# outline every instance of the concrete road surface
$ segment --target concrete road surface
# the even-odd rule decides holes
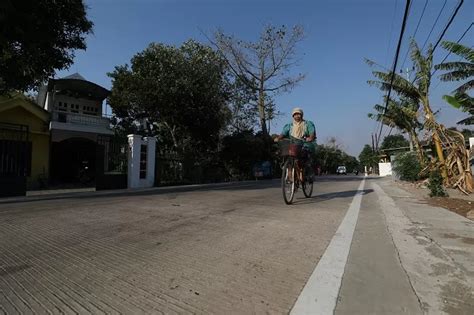
[[[298,192],[294,205],[288,206],[283,203],[279,181],[264,181],[115,193],[87,193],[71,196],[0,202],[0,313],[11,314],[29,313],[80,314],[192,313],[205,314],[321,314],[335,312],[339,314],[416,314],[444,309],[427,296],[426,303],[422,292],[413,284],[400,256],[385,213],[384,190],[377,179],[343,176],[339,177],[320,177],[315,184],[313,197],[308,199]],[[470,311],[469,304],[459,303],[445,312],[450,313]]]

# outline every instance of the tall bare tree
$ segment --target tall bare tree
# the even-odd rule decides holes
[[[277,27],[269,25],[264,27],[260,35],[259,39],[255,42],[246,41],[236,38],[232,35],[226,35],[222,30],[217,30],[209,40],[218,50],[227,62],[234,75],[252,90],[256,94],[258,114],[263,135],[268,135],[267,119],[269,119],[268,114],[272,112],[268,110],[272,103],[268,102],[274,94],[291,90],[297,83],[304,79],[305,75],[300,73],[295,75],[291,73],[291,69],[299,62],[296,53],[297,44],[302,41],[304,35],[303,28],[297,25],[289,29],[285,26]]]

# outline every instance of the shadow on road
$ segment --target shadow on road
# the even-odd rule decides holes
[[[262,189],[275,188],[280,186],[280,179],[269,180],[248,181],[238,182],[233,182],[204,185],[173,186],[163,187],[158,187],[145,190],[122,190],[106,191],[84,192],[71,193],[67,194],[47,195],[31,197],[23,197],[12,199],[0,200],[0,205],[5,204],[10,204],[27,202],[48,201],[62,199],[91,198],[123,197],[132,196],[142,196],[159,195],[173,193],[181,193],[199,191],[235,190]],[[353,181],[360,181],[365,178],[361,176],[320,176],[315,179],[315,183],[322,182]],[[356,191],[347,192],[333,193],[323,195],[315,196],[315,198],[324,198],[328,199],[337,198],[342,198],[354,195]],[[366,178],[367,181],[376,178]],[[350,194],[345,196],[340,194]]]

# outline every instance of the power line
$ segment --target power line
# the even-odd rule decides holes
[[[452,15],[450,19],[443,30],[438,40],[434,46],[431,52],[431,54],[432,56],[434,52],[437,47],[444,36],[447,30],[453,21],[458,12],[462,5],[464,1],[465,0],[460,0]],[[416,75],[415,77],[411,83],[413,84],[415,82],[416,78]]]
[[[458,12],[462,5],[464,1],[465,0],[460,0],[459,4],[458,5],[455,10],[440,36],[433,48],[433,52],[439,44],[444,36],[447,30],[453,21]]]
[[[387,95],[386,103],[384,109],[383,115],[385,115],[387,110],[393,83],[395,76],[396,69],[400,51],[402,41],[405,30],[410,4],[411,0],[407,0],[406,3],[404,15],[403,19],[399,38],[397,48],[393,65],[390,83],[389,88]],[[380,129],[379,133],[378,138],[380,138],[382,131],[383,127],[382,123]],[[377,142],[377,149],[378,147],[378,140]]]
[[[392,20],[390,30],[390,34],[388,40],[387,50],[385,64],[387,61],[387,60],[389,53],[392,36],[393,32],[394,24],[396,13],[397,8],[398,4],[398,0],[395,1],[394,12],[392,18]]]
[[[443,5],[433,25],[430,32],[429,32],[428,36],[425,41],[421,49],[422,52],[425,47],[438,21],[440,16],[444,9],[447,2],[447,0],[445,0]]]
[[[389,54],[391,41],[393,33],[394,25],[396,14],[397,9],[398,5],[398,0],[396,0],[394,6],[391,24],[390,25],[390,30],[388,39],[386,56],[385,61],[385,65],[387,62],[387,61]],[[374,125],[373,129],[372,134],[376,134],[378,127],[379,129],[379,124],[382,125],[382,122],[380,122],[374,121]],[[384,102],[383,101],[384,96],[382,95],[380,98],[380,103]]]
[[[415,38],[416,35],[419,27],[421,23],[423,17],[428,3],[428,0],[425,0],[425,2],[421,15],[419,19],[415,30],[412,36],[412,38]],[[405,55],[401,68],[403,68],[405,64],[407,57],[410,51],[410,47],[409,47]]]
[[[464,32],[461,36],[456,42],[457,43],[459,43],[464,37],[474,24],[474,22],[471,22],[471,23],[467,29]],[[444,63],[445,60],[450,56],[451,52],[450,50],[448,53],[443,59],[440,63],[440,64]],[[431,75],[433,76],[437,71],[437,69],[435,69],[433,73]]]

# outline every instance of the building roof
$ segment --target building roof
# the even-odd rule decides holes
[[[81,75],[78,72],[60,79],[50,79],[48,86],[48,91],[54,90],[60,93],[68,93],[75,92],[83,96],[91,98],[100,100],[104,100],[110,93],[110,91],[103,87],[97,84],[87,80]]]
[[[19,93],[14,94],[9,96],[0,96],[0,112],[8,110],[15,107],[21,107],[32,114],[40,119],[45,122],[49,122],[49,116],[50,118],[49,112],[40,107],[36,104],[28,99],[23,94]]]
[[[60,79],[73,79],[87,81],[83,76],[76,72],[76,73],[70,75],[62,78]]]

